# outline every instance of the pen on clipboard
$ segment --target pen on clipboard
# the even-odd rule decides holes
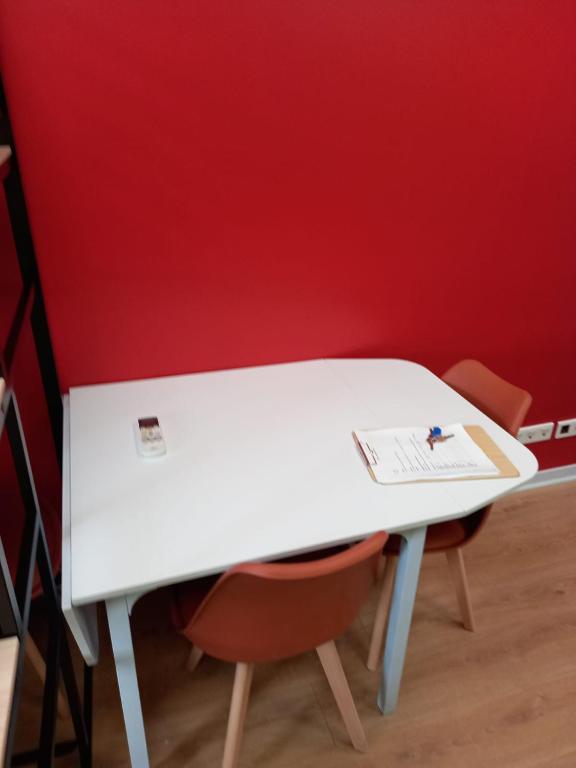
[[[431,450],[434,450],[434,443],[441,443],[455,436],[452,434],[443,435],[441,427],[435,426],[429,429],[429,434],[425,441],[429,444]]]
[[[377,464],[379,460],[378,454],[375,449],[366,442],[361,442],[360,444],[365,456],[367,461],[368,461],[369,465],[373,466]]]
[[[353,435],[354,439],[369,468],[378,464],[379,458],[377,453],[375,449],[366,442],[359,440],[358,436],[354,432]]]

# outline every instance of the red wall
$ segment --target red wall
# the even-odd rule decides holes
[[[0,56],[20,154],[62,385],[316,357],[352,355],[395,356],[418,360],[438,372],[460,357],[475,356],[533,393],[535,401],[529,422],[576,417],[574,286],[576,282],[576,3],[572,0],[436,0],[333,0],[245,0],[124,0],[120,3],[62,0],[0,0]],[[564,440],[537,449],[542,467],[576,462],[576,440]]]

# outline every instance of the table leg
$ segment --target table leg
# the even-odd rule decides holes
[[[106,600],[106,608],[121,700],[132,768],[149,768],[149,763],[144,727],[133,648],[128,607],[125,597]]]
[[[381,685],[378,696],[378,705],[383,714],[392,714],[397,705],[411,621],[426,533],[426,526],[400,533],[402,538],[389,617],[385,646]]]

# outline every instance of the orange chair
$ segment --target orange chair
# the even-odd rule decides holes
[[[473,360],[464,360],[454,365],[444,375],[442,380],[515,437],[522,424],[533,399],[529,393],[509,383],[492,372],[480,362]],[[464,627],[474,632],[474,621],[462,551],[462,547],[474,539],[485,524],[491,509],[491,505],[464,518],[435,524],[428,527],[424,552],[444,552],[453,578]],[[375,670],[380,660],[390,598],[393,586],[396,562],[395,555],[399,553],[400,541],[399,536],[391,536],[384,550],[386,561],[381,591],[377,607],[367,663],[368,669]]]
[[[379,558],[388,537],[386,533],[377,533],[355,546],[322,559],[304,562],[241,564],[222,575],[203,598],[196,581],[175,587],[173,614],[176,625],[193,645],[188,669],[194,668],[203,653],[236,664],[236,670],[222,767],[230,768],[237,765],[254,664],[282,659],[316,649],[353,745],[357,750],[365,751],[367,743],[334,641],[352,623],[376,579]]]

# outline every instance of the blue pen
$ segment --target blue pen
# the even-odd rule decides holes
[[[434,443],[439,442],[444,442],[453,436],[452,434],[443,436],[442,434],[442,430],[439,426],[435,426],[429,429],[429,434],[426,440],[430,446],[431,450],[434,450]]]

